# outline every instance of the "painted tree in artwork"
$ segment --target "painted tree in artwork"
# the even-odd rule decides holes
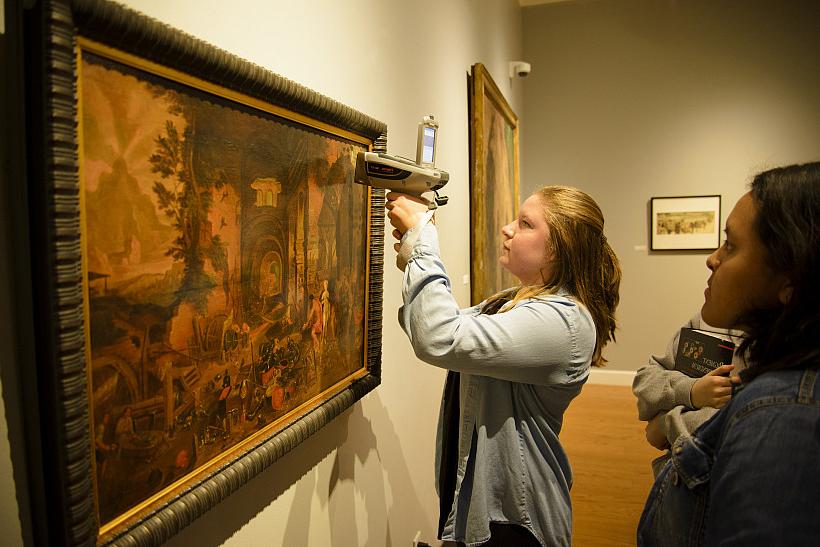
[[[225,185],[225,177],[210,173],[200,177],[194,169],[194,146],[197,110],[194,100],[175,94],[169,94],[173,101],[169,111],[174,114],[182,114],[187,123],[182,135],[171,120],[166,121],[165,134],[157,136],[155,150],[150,159],[153,172],[159,174],[162,180],[155,181],[153,188],[160,208],[171,221],[178,234],[166,254],[185,264],[183,278],[177,294],[179,302],[188,302],[204,313],[207,299],[216,282],[205,270],[206,261],[210,261],[213,270],[227,273],[227,257],[224,244],[218,235],[213,235],[208,216],[213,201],[213,191]]]

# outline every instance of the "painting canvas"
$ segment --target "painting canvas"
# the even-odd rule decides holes
[[[86,272],[88,280],[91,380],[97,461],[97,485],[101,522],[105,522],[147,498],[365,366],[363,349],[367,246],[366,187],[352,183],[354,157],[363,146],[204,98],[194,91],[177,88],[87,52],[81,57],[81,184],[85,202]]]
[[[714,250],[720,246],[721,200],[719,194],[710,196],[662,197],[651,198],[651,250]]]
[[[356,154],[364,150],[386,151],[385,125],[358,112],[116,4],[55,2],[36,6],[42,15],[30,18],[29,33],[43,40],[42,72],[32,70],[28,85],[49,92],[49,100],[27,102],[32,118],[43,123],[30,133],[31,157],[46,160],[31,167],[34,261],[38,291],[37,324],[45,352],[31,408],[42,416],[41,440],[28,448],[43,461],[44,481],[31,487],[47,529],[37,531],[42,542],[160,544],[274,462],[378,385],[380,380],[381,296],[384,192],[353,183]]]
[[[515,284],[515,278],[498,264],[501,250],[501,228],[517,216],[519,193],[518,138],[518,119],[483,65],[475,64],[470,77],[471,159],[472,170],[470,191],[471,207],[471,300],[475,305],[498,291]]]

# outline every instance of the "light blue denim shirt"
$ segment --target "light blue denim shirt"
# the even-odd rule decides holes
[[[570,465],[558,438],[564,411],[586,382],[596,339],[595,325],[588,311],[562,293],[522,301],[509,311],[493,315],[479,315],[480,306],[460,310],[451,292],[451,284],[439,255],[436,227],[427,224],[419,235],[404,273],[403,304],[399,311],[399,320],[419,358],[429,364],[460,373],[460,424],[455,497],[441,537],[475,546],[490,538],[489,522],[522,524],[544,545],[571,545],[571,506],[569,492],[572,481]],[[437,441],[437,485],[441,458],[442,422],[440,417]]]

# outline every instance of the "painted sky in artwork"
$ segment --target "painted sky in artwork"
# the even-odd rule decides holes
[[[155,139],[164,132],[166,122],[170,120],[179,128],[185,128],[185,119],[169,112],[169,104],[166,98],[153,96],[146,83],[128,74],[111,70],[101,65],[84,62],[82,66],[82,85],[83,149],[81,170],[85,194],[89,195],[98,191],[101,179],[115,174],[115,167],[123,169],[135,187],[130,189],[132,195],[121,195],[122,199],[132,199],[137,195],[148,199],[156,212],[157,198],[151,187],[158,177],[151,170],[149,159],[156,146]],[[89,233],[89,268],[112,276],[111,283],[116,285],[118,271],[103,263],[102,254],[94,251],[98,246],[97,236],[105,235],[92,229]],[[173,260],[162,253],[150,253],[142,263],[142,272],[161,272],[170,268]],[[172,238],[170,219],[158,213],[155,221],[168,228],[167,237]]]

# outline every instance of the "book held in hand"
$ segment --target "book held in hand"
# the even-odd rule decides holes
[[[678,348],[675,360],[675,368],[691,377],[700,377],[725,364],[731,364],[735,345],[728,335],[685,327],[680,332]]]

